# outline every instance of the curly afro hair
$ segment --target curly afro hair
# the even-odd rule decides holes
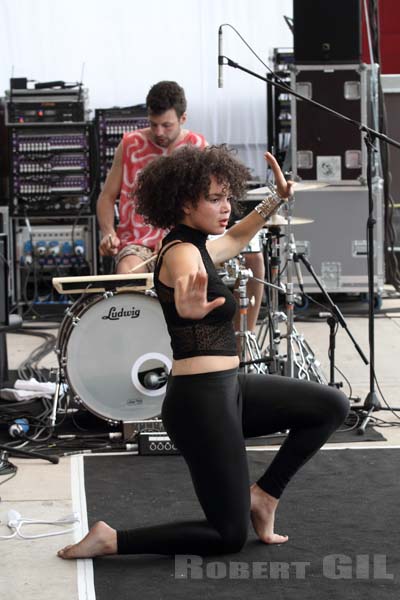
[[[183,207],[184,203],[189,202],[196,206],[201,196],[207,196],[211,182],[211,177],[215,178],[219,184],[225,184],[229,187],[234,203],[242,198],[246,191],[246,182],[250,177],[250,172],[242,163],[233,156],[233,151],[222,145],[207,147],[201,150],[193,146],[186,146],[175,151],[172,155],[160,157],[153,161],[142,170],[138,177],[136,192],[137,202],[137,212],[143,215],[146,222],[164,229],[170,228],[181,222],[184,216]]]

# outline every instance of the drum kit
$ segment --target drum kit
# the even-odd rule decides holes
[[[303,335],[299,333],[294,324],[295,295],[293,276],[296,273],[300,289],[303,287],[300,268],[297,261],[295,238],[291,226],[314,223],[312,219],[296,217],[292,215],[294,202],[291,198],[284,206],[285,214],[276,214],[271,217],[253,240],[243,249],[243,253],[263,252],[266,280],[259,279],[246,267],[243,254],[225,263],[225,280],[238,281],[238,287],[240,315],[240,328],[237,334],[241,338],[240,355],[242,368],[266,374],[278,374],[327,384],[327,380],[316,357]],[[267,316],[259,323],[257,335],[247,330],[247,311],[250,300],[247,296],[246,286],[250,278],[265,285]],[[248,198],[268,194],[272,186],[268,186],[248,192]],[[282,344],[286,340],[286,347],[282,350]],[[283,324],[285,331],[280,331]],[[310,186],[322,184],[305,184]],[[283,297],[284,303],[279,301]]]
[[[115,424],[138,423],[156,418],[160,415],[162,402],[166,391],[167,377],[172,365],[172,354],[167,330],[162,311],[153,288],[153,274],[138,274],[55,278],[52,283],[59,293],[79,296],[66,312],[59,330],[56,347],[58,359],[58,379],[53,405],[52,424],[55,424],[61,390],[67,386],[69,397],[83,407],[102,419]],[[237,282],[239,298],[240,320],[239,332],[241,368],[246,371],[253,371],[267,375],[273,373],[326,383],[326,380],[310,347],[294,325],[293,257],[295,249],[292,225],[313,221],[293,217],[290,201],[285,215],[274,216],[243,252],[264,252],[266,280],[254,278],[251,270],[246,268],[243,254],[225,263],[220,275],[223,279]],[[250,300],[247,294],[247,283],[251,277],[265,285],[266,292],[267,316],[261,321],[257,335],[247,330],[247,310]],[[282,279],[281,259],[285,256],[285,283]],[[285,309],[281,308],[280,295],[285,297]],[[286,339],[286,350],[281,353],[281,345]],[[279,329],[285,324],[285,332]]]

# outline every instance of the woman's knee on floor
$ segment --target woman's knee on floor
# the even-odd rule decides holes
[[[241,551],[247,540],[248,532],[248,523],[243,523],[239,525],[231,523],[227,526],[220,532],[222,539],[224,548],[224,552],[228,554],[233,553],[237,553]]]

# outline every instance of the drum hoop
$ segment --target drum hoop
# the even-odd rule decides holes
[[[88,411],[101,419],[111,423],[121,423],[120,419],[108,417],[104,416],[96,407],[89,403],[78,393],[72,380],[68,368],[68,343],[77,324],[74,323],[74,319],[80,319],[90,309],[97,304],[109,298],[104,293],[88,295],[84,294],[74,303],[65,316],[61,324],[56,349],[63,378],[68,384],[70,391],[75,399]],[[148,290],[133,290],[116,292],[112,296],[122,296],[126,297],[127,293],[137,296],[144,296],[155,302],[156,297],[148,293]],[[163,358],[161,354],[155,353],[153,358]],[[135,422],[135,418],[130,418],[128,422]],[[166,361],[167,366],[171,367],[173,365]],[[144,419],[137,419],[138,422]],[[74,311],[71,310],[75,307]]]

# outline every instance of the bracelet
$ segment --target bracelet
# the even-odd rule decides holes
[[[284,201],[284,199],[277,196],[268,196],[258,204],[254,209],[265,221],[269,218]]]

